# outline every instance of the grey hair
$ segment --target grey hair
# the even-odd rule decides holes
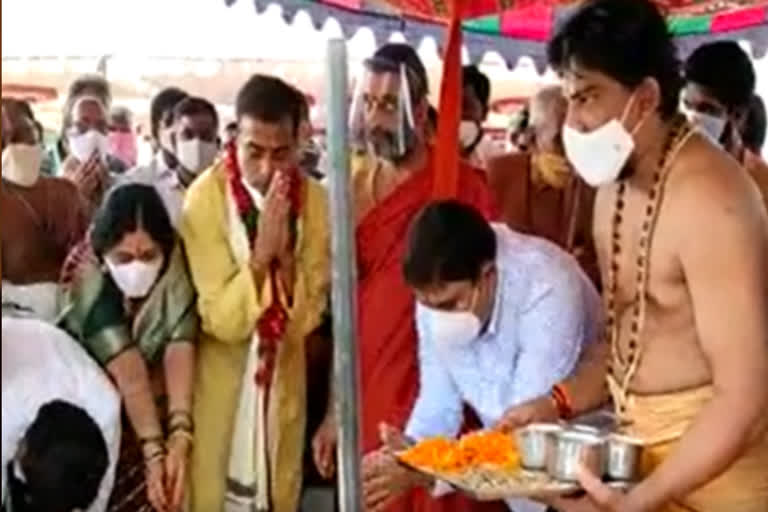
[[[79,77],[70,85],[67,97],[63,107],[63,113],[62,134],[64,133],[64,129],[71,124],[71,116],[73,108],[79,99],[86,96],[98,99],[108,112],[112,99],[111,89],[108,81],[102,75],[96,74],[87,74]]]
[[[533,112],[541,112],[547,116],[560,117],[564,118],[567,111],[567,100],[564,95],[562,87],[558,85],[546,86],[542,88],[534,94],[530,101],[530,111],[533,118]]]

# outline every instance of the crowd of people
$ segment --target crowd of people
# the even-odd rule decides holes
[[[766,129],[765,106],[755,91],[755,73],[748,55],[732,40],[704,44],[682,64],[663,17],[651,0],[590,0],[576,10],[549,41],[548,58],[562,85],[544,88],[531,98],[513,135],[514,152],[496,154],[483,131],[492,84],[475,66],[465,67],[457,197],[432,201],[437,111],[430,105],[427,72],[412,46],[388,43],[366,61],[350,106],[351,184],[356,226],[360,423],[364,509],[369,512],[547,511],[572,512],[765,512],[768,507],[768,168],[760,156]],[[272,76],[254,75],[235,95],[236,121],[224,125],[211,102],[171,86],[152,98],[150,109],[151,156],[143,155],[130,111],[113,105],[109,82],[95,75],[74,82],[65,103],[60,138],[53,148],[42,147],[42,128],[26,102],[2,98],[2,508],[7,512],[261,511],[296,512],[308,482],[334,482],[337,434],[330,360],[333,338],[330,299],[331,267],[326,160],[312,136],[307,99],[296,87]],[[511,433],[534,422],[568,421],[610,407],[622,432],[643,442],[649,455],[642,482],[623,492],[582,470],[583,495],[480,502],[398,464],[395,453],[416,440],[492,428]]]

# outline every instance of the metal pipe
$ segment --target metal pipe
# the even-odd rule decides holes
[[[328,173],[330,189],[330,216],[332,255],[332,303],[334,346],[334,389],[338,436],[337,456],[339,461],[338,480],[340,511],[345,512],[358,512],[362,510],[362,497],[360,460],[361,452],[359,418],[356,304],[356,290],[357,286],[354,232],[354,216],[351,199],[347,127],[347,101],[348,91],[346,43],[342,38],[328,41],[326,60],[326,88],[328,111],[327,121]]]

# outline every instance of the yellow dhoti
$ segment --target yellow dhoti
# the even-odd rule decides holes
[[[642,440],[646,443],[646,458],[643,471],[650,473],[674,450],[680,437],[685,433],[691,423],[711,399],[713,395],[712,386],[692,390],[660,395],[630,395],[626,403],[626,419],[630,422],[621,430],[626,434]],[[725,473],[683,499],[664,508],[662,512],[768,512],[768,433],[764,433],[751,443],[745,452]]]

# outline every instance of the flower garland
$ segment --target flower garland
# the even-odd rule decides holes
[[[278,345],[286,330],[288,319],[287,309],[280,299],[277,284],[279,277],[279,262],[276,258],[269,264],[269,276],[271,285],[272,301],[257,321],[256,327],[259,337],[258,355],[259,359],[259,367],[255,376],[257,386],[266,387],[270,384],[274,371]],[[242,174],[238,162],[236,145],[233,141],[228,144],[225,151],[224,160],[228,180],[239,216],[244,224],[252,249],[258,233],[259,212],[250,194],[242,182]],[[301,198],[301,185],[297,171],[290,174],[290,200],[291,204],[289,228],[291,233],[291,247],[295,248],[297,237],[297,229]]]

